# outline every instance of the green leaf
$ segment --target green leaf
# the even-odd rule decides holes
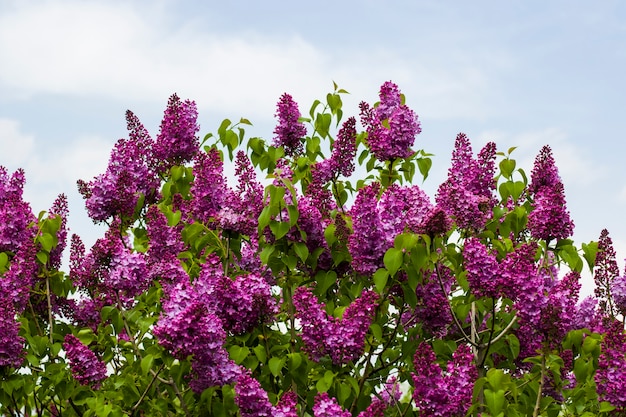
[[[291,226],[289,222],[281,222],[273,220],[271,221],[270,222],[270,229],[277,240],[281,238],[287,234],[291,228]]]
[[[265,363],[267,360],[267,356],[265,347],[261,345],[258,345],[253,348],[254,353],[259,360],[260,362]]]
[[[278,377],[281,373],[283,367],[285,363],[285,358],[272,357],[269,361],[268,366],[270,370],[271,373],[276,377]]]
[[[496,416],[500,414],[504,406],[505,400],[505,396],[504,398],[505,391],[501,389],[496,391],[495,392],[489,389],[484,389],[484,395],[486,404],[490,412],[490,414]]]
[[[317,391],[321,393],[322,392],[326,392],[329,390],[333,383],[336,374],[332,372],[329,370],[327,370],[322,378],[317,381],[316,386]]]
[[[389,276],[389,274],[387,270],[383,268],[379,268],[375,273],[373,277],[373,279],[376,289],[379,294],[382,294],[387,283]]]
[[[289,218],[289,222],[290,226],[294,226],[297,222],[299,217],[299,213],[298,208],[296,205],[288,205],[287,207]]]
[[[389,272],[389,275],[393,276],[398,270],[401,266],[403,262],[403,255],[404,255],[403,251],[394,247],[387,250],[384,256],[383,261],[386,268]]]
[[[300,259],[305,263],[309,255],[309,251],[305,243],[303,242],[296,242],[293,247],[294,247],[294,250]]]
[[[516,161],[511,159],[504,159],[499,163],[500,170],[502,174],[505,178],[510,179],[514,170],[515,170],[516,165]]]
[[[432,160],[429,158],[418,158],[417,160],[418,168],[423,177],[424,180],[426,180],[429,174],[429,172],[432,166]]]
[[[376,323],[372,323],[370,327],[370,329],[372,333],[376,340],[381,341],[382,341],[383,335],[382,329],[380,325]]]
[[[154,356],[151,354],[147,354],[142,358],[140,366],[141,366],[142,373],[143,375],[147,375],[152,366],[152,365],[154,361]]]

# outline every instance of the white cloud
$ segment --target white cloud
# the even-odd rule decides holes
[[[3,154],[11,156],[10,161],[3,161],[3,163],[10,162],[12,165],[5,168],[13,170],[28,159],[34,147],[34,136],[22,132],[18,121],[8,119],[0,118],[0,148]]]
[[[489,77],[486,71],[510,60],[498,55],[477,58],[462,51],[449,51],[443,59],[430,61],[424,58],[432,51],[426,49],[400,55],[382,47],[360,48],[356,51],[323,49],[301,36],[271,37],[249,30],[228,35],[209,32],[211,26],[190,22],[182,26],[173,25],[169,16],[173,11],[160,4],[135,6],[130,2],[89,2],[65,0],[49,2],[15,2],[14,8],[4,10],[0,17],[0,63],[0,84],[17,97],[27,98],[40,93],[162,102],[173,92],[196,100],[201,110],[215,110],[253,118],[270,118],[279,95],[289,91],[304,107],[329,91],[332,79],[354,94],[345,100],[356,114],[359,100],[375,101],[378,86],[389,78],[398,83],[419,114],[428,111],[430,118],[484,118],[489,108]],[[423,44],[420,48],[438,48]]]
[[[530,175],[536,155],[545,144],[550,146],[561,177],[566,185],[578,185],[587,187],[600,181],[608,175],[608,171],[598,163],[591,163],[588,158],[592,153],[570,139],[565,131],[559,128],[551,127],[540,130],[536,130],[518,133],[513,133],[500,130],[484,131],[477,137],[481,144],[491,140],[497,143],[501,151],[506,152],[508,147],[517,146],[516,150],[512,153],[512,158],[517,160],[518,166],[523,167],[527,174]],[[593,170],[588,168],[594,166]]]

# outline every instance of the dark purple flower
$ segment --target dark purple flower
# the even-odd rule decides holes
[[[59,229],[57,233],[58,244],[51,250],[49,258],[49,264],[51,268],[56,269],[60,268],[62,255],[66,245],[67,235],[67,219],[69,212],[67,198],[65,194],[60,194],[54,202],[49,211],[50,217],[59,216],[61,220]]]
[[[63,347],[66,351],[66,355],[73,376],[80,384],[89,386],[93,389],[99,389],[103,380],[107,378],[106,366],[104,362],[99,359],[96,355],[75,336],[71,334],[67,334],[64,340]]]
[[[25,351],[24,348],[24,339],[19,335],[20,323],[15,319],[16,313],[12,301],[5,298],[0,288],[0,368],[4,366],[9,366],[15,368],[19,368],[23,361]]]
[[[275,136],[273,145],[277,147],[283,147],[286,155],[291,156],[303,153],[303,145],[302,140],[306,134],[306,128],[303,123],[299,121],[301,115],[297,104],[289,94],[285,93],[281,96],[277,106],[277,111],[276,116],[279,122],[274,131]]]
[[[598,363],[598,368],[594,377],[597,391],[600,401],[607,401],[617,408],[616,412],[620,412],[626,410],[626,392],[624,388],[626,385],[626,359],[624,355],[626,351],[626,335],[625,337],[622,323],[618,321],[614,321],[612,325],[604,336],[601,345],[601,351]]]

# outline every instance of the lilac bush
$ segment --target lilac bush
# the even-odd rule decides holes
[[[468,136],[457,134],[447,175],[432,197],[417,182],[428,178],[433,156],[414,141],[423,127],[397,85],[389,81],[380,86],[376,105],[364,101],[344,120],[342,96],[347,92],[337,87],[303,116],[294,97],[286,92],[278,98],[273,138],[245,137],[251,121],[225,121],[200,141],[196,103],[173,94],[169,99],[155,140],[132,111],[126,113],[128,136],[114,144],[105,173],[77,183],[90,219],[105,226],[102,236],[88,249],[78,235],[69,235],[67,198],[63,195],[37,217],[22,196],[27,173],[0,171],[0,415],[26,416],[218,415],[223,416],[460,416],[619,415],[624,413],[624,313],[626,309],[626,278],[620,274],[608,230],[601,232],[599,241],[575,245],[571,238],[574,224],[566,207],[565,187],[549,145],[539,151],[530,176],[492,142],[475,154]],[[595,294],[579,302],[580,279],[586,267],[594,275]],[[69,272],[61,271],[64,248],[69,246]]]

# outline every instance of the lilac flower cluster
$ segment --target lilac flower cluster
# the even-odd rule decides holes
[[[331,157],[317,164],[320,180],[323,183],[336,179],[341,175],[345,177],[351,176],[355,168],[354,160],[356,156],[356,138],[357,134],[356,127],[356,119],[350,116],[342,125],[338,133],[337,138],[333,145]]]
[[[619,293],[621,284],[614,282],[621,280],[618,278],[619,272],[619,268],[616,259],[616,254],[614,249],[612,240],[607,229],[603,229],[598,240],[598,251],[596,255],[594,273],[594,283],[595,281],[594,295],[598,298],[600,307],[608,316],[615,317],[617,311],[614,310],[614,295],[613,293],[616,288]]]
[[[447,296],[450,292],[453,279],[450,268],[440,267],[442,281],[444,285],[445,293],[442,290],[438,280],[437,273],[433,271],[429,277],[426,273],[424,281],[417,286],[416,290],[417,302],[415,306],[412,310],[408,310],[402,317],[402,324],[406,327],[412,327],[419,324],[424,331],[437,337],[443,337],[447,334],[449,326],[453,319],[450,312],[449,303]]]
[[[318,393],[315,398],[315,402],[313,408],[314,417],[351,417],[351,413],[347,410],[343,410],[335,398],[329,397],[328,392]]]
[[[234,280],[224,275],[218,258],[213,255],[207,259],[195,284],[196,291],[205,295],[204,301],[208,309],[220,318],[225,328],[236,335],[247,332],[258,325],[272,319],[277,312],[277,305],[275,300],[271,295],[271,287],[264,278],[255,273],[237,276]]]
[[[626,392],[624,388],[626,385],[626,359],[624,355],[626,351],[626,335],[625,337],[622,323],[615,321],[607,331],[601,344],[601,351],[598,362],[598,368],[594,377],[596,384],[596,389],[601,401],[607,401],[617,408],[616,413],[623,412],[626,408]]]
[[[498,262],[495,253],[490,252],[486,246],[479,240],[475,238],[468,238],[465,242],[463,254],[469,284],[472,291],[477,297],[506,297],[516,301],[521,297],[533,297],[537,295],[537,287],[541,284],[537,278],[536,271],[535,254],[538,247],[534,244],[526,244],[518,246],[514,251],[506,254],[505,258]]]
[[[107,378],[106,366],[104,362],[99,359],[96,355],[75,336],[71,334],[67,334],[64,340],[63,347],[66,352],[66,356],[73,376],[80,384],[89,386],[93,389],[99,389],[103,380]]]
[[[2,288],[0,288],[0,368],[6,366],[19,368],[23,360],[24,354],[24,339],[19,335],[20,323],[15,318],[16,312],[13,303],[9,300],[3,294]]]
[[[49,266],[54,269],[60,268],[62,255],[66,246],[67,236],[67,219],[69,212],[67,198],[65,194],[62,194],[57,197],[49,211],[50,217],[59,216],[61,220],[61,224],[57,233],[58,245],[51,250],[49,258]]]
[[[120,216],[129,218],[133,215],[139,199],[144,196],[149,203],[154,200],[159,181],[154,171],[149,167],[150,157],[151,140],[143,127],[134,114],[128,110],[127,115],[128,126],[131,131],[130,139],[120,139],[113,148],[106,172],[97,176],[88,183],[81,180],[78,181],[79,191],[84,199],[89,216],[96,222],[102,222],[114,217]]]
[[[268,283],[261,277],[255,274],[243,275],[233,280],[223,274],[221,260],[215,255],[209,255],[198,277],[192,284],[186,276],[173,281],[163,283],[165,296],[162,302],[163,311],[154,331],[159,343],[175,356],[180,359],[191,357],[193,378],[190,384],[193,390],[198,393],[211,386],[219,386],[235,382],[242,371],[229,357],[223,346],[228,331],[235,333],[242,333],[272,318],[277,308]]]
[[[159,343],[171,353],[175,358],[182,359],[192,356],[192,371],[193,379],[190,384],[195,393],[199,393],[212,386],[219,386],[235,382],[240,370],[229,358],[227,353],[223,347],[226,337],[226,333],[219,317],[208,312],[206,306],[199,301],[194,300],[182,306],[177,306],[180,310],[167,311],[164,306],[164,315],[154,329],[154,334],[158,339]],[[170,299],[169,307],[173,304]]]
[[[223,164],[219,152],[216,148],[211,148],[208,153],[200,152],[195,156],[193,169],[194,175],[194,180],[190,192],[193,198],[193,205],[192,212],[195,218],[205,223],[216,218],[225,202],[227,195],[227,186],[223,174]]]
[[[564,191],[564,187],[558,174],[558,170],[553,160],[551,148],[545,145],[536,157],[531,175],[531,183],[529,187],[533,210],[528,214],[528,228],[534,238],[549,241],[553,239],[565,239],[573,234],[574,225],[566,208]]]
[[[414,356],[414,369],[413,380],[414,384],[413,399],[421,414],[433,416],[464,416],[471,405],[472,401],[473,385],[478,376],[476,368],[473,364],[473,355],[469,346],[460,345],[454,353],[452,359],[447,365],[445,371],[438,365],[436,356],[430,345],[426,343],[421,343]]]
[[[379,186],[378,182],[359,189],[355,202],[350,211],[353,223],[353,233],[349,238],[348,247],[353,259],[353,266],[356,272],[365,275],[372,275],[382,264],[383,256],[387,249],[393,246],[394,238],[407,229],[415,233],[424,233],[433,236],[447,232],[450,222],[446,215],[437,207],[433,207],[427,195],[417,186],[403,187],[393,184],[385,190],[378,201],[377,197]]]
[[[242,417],[297,417],[297,395],[292,391],[283,394],[279,402],[276,406],[272,406],[269,400],[266,392],[261,386],[258,381],[251,376],[248,371],[243,371],[237,379],[235,387],[235,402]]]
[[[281,96],[277,106],[277,111],[276,116],[279,122],[274,131],[275,136],[273,145],[277,147],[283,147],[286,155],[290,156],[302,154],[303,150],[302,140],[306,134],[306,128],[303,123],[298,120],[301,116],[297,103],[293,99],[291,95],[285,93]]]
[[[344,364],[356,359],[363,353],[365,336],[374,318],[378,300],[378,296],[375,292],[366,290],[345,310],[341,319],[330,316],[324,311],[324,306],[320,304],[311,290],[305,287],[298,287],[294,293],[293,300],[296,311],[295,316],[300,320],[302,327],[301,336],[304,343],[304,349],[314,361],[319,361],[324,355],[329,355],[334,364]]]
[[[373,108],[367,103],[361,102],[359,106],[360,110],[361,123],[367,128],[367,143],[370,150],[375,157],[382,162],[410,156],[414,152],[410,149],[414,143],[416,135],[422,131],[416,114],[407,106],[401,103],[401,95],[397,85],[389,81],[382,84],[379,95],[380,101],[378,106]]]
[[[153,154],[154,160],[158,162],[157,171],[164,172],[174,165],[180,165],[185,163],[191,161],[199,149],[199,141],[196,135],[200,129],[197,123],[197,112],[196,103],[189,100],[181,101],[177,94],[173,94],[169,99],[160,128],[160,132],[157,136],[153,148]]]
[[[452,165],[448,172],[448,179],[439,186],[436,197],[437,204],[451,216],[459,228],[470,231],[481,230],[492,216],[492,209],[497,202],[494,195],[496,183],[494,178],[495,172],[495,159],[496,145],[489,141],[474,160],[470,142],[465,134],[459,133],[456,139],[452,159]]]
[[[0,252],[16,253],[26,240],[32,240],[34,233],[34,229],[29,227],[30,223],[35,221],[36,219],[28,203],[24,201],[22,197],[25,180],[24,170],[20,169],[9,176],[5,168],[0,165]]]

